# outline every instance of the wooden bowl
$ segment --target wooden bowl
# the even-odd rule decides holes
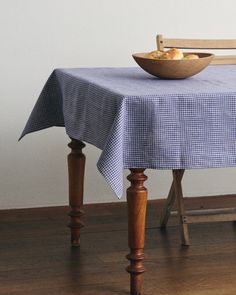
[[[193,53],[188,52],[183,55],[193,54],[197,54],[199,57],[199,59],[187,60],[188,59],[176,60],[171,60],[151,59],[146,57],[147,53],[136,53],[132,55],[134,59],[141,68],[150,74],[157,77],[167,79],[182,79],[190,77],[198,73],[208,66],[212,60],[215,54],[205,53]]]

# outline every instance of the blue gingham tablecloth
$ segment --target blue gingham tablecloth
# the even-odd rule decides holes
[[[90,143],[102,150],[97,166],[118,197],[122,197],[123,187],[123,168],[182,169],[236,166],[236,65],[222,65],[220,66],[210,66],[202,72],[195,76],[184,80],[162,80],[151,76],[139,68],[90,68],[58,69],[54,70],[43,89],[26,125],[21,137],[28,133],[54,126],[65,126],[66,132],[70,137]]]

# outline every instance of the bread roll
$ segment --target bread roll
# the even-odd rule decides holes
[[[174,48],[171,49],[167,51],[161,51],[157,50],[150,52],[146,54],[146,57],[152,59],[170,60],[181,60],[183,59],[188,60],[199,59],[199,56],[196,54],[186,54],[185,57],[183,53],[180,49]]]
[[[164,53],[162,51],[156,50],[154,51],[153,51],[147,54],[147,57],[153,59],[159,59],[159,57]]]
[[[195,54],[189,54],[185,56],[184,59],[188,60],[199,59],[199,56]]]
[[[172,59],[169,53],[167,52],[163,53],[159,58],[160,59],[167,60],[171,60]]]
[[[169,52],[171,59],[175,60],[179,60],[184,58],[184,56],[181,50],[179,49],[174,48],[167,51],[168,54]]]
[[[184,58],[184,56],[181,50],[180,49],[172,48],[161,55],[160,59],[175,60],[180,60]]]

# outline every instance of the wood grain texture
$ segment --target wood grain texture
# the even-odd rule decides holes
[[[162,36],[164,47],[170,48],[174,48],[193,49],[191,48],[200,49],[236,49],[236,40],[234,39],[190,39],[170,38],[165,38]],[[158,40],[158,35],[157,38]]]
[[[130,274],[130,295],[141,295],[142,283],[142,274],[145,270],[142,263],[144,256],[145,225],[146,219],[147,194],[147,190],[144,186],[144,181],[147,181],[147,176],[143,173],[145,169],[130,169],[131,173],[127,178],[130,181],[131,185],[127,190],[127,197],[128,219],[128,244],[131,252],[127,255],[127,259],[130,261],[130,265],[126,269]]]
[[[0,295],[129,295],[129,287],[126,274],[123,270],[126,264],[124,257],[127,250],[127,206],[126,202],[119,203],[84,205],[86,212],[85,216],[86,226],[81,233],[83,241],[80,248],[70,248],[67,239],[69,235],[65,226],[67,207],[10,210],[0,211],[0,232],[1,236],[0,249]],[[187,249],[179,247],[178,218],[173,216],[169,221],[169,226],[165,232],[160,232],[157,228],[157,215],[163,207],[165,200],[148,201],[146,228],[145,255],[146,255],[145,264],[148,270],[144,275],[143,294],[150,295],[236,295],[236,228],[234,223],[219,223],[195,224],[189,226],[192,234],[192,246]],[[197,209],[201,210],[224,206],[229,207],[236,206],[236,196],[228,196],[212,198],[186,198],[185,207],[189,209]]]
[[[68,145],[71,149],[71,153],[69,154],[67,159],[68,165],[69,192],[69,202],[71,210],[68,214],[71,220],[68,225],[71,230],[71,245],[77,248],[80,244],[80,231],[83,226],[84,228],[84,224],[81,220],[81,218],[84,214],[84,211],[82,210],[83,202],[84,179],[85,161],[85,156],[82,152],[82,149],[86,146],[83,142],[72,139]]]
[[[0,250],[0,295],[129,295],[129,289],[127,275],[123,270],[126,264],[124,257],[127,250],[127,202],[120,203],[84,205],[86,212],[85,216],[86,226],[81,233],[83,241],[80,248],[70,248],[67,239],[69,235],[65,226],[68,207],[63,207],[9,210],[0,211],[0,231],[1,235]],[[174,217],[170,219],[166,232],[160,232],[157,228],[157,215],[163,208],[165,199],[148,202],[147,213],[145,251],[146,258],[145,262],[148,272],[144,273],[143,294],[148,295],[236,295],[236,228],[234,223],[218,223],[196,224],[189,226],[192,235],[192,246],[187,249],[179,247],[178,218]],[[224,206],[228,208],[236,206],[236,196],[226,196],[222,197],[185,198],[185,209],[210,209]],[[45,239],[45,243],[40,242]]]

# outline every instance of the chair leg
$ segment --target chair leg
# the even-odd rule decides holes
[[[80,230],[84,225],[81,219],[82,215],[85,213],[81,210],[83,205],[83,194],[84,178],[85,160],[85,156],[82,152],[82,149],[86,146],[83,142],[73,139],[72,139],[68,146],[71,148],[71,152],[68,156],[68,166],[69,188],[69,201],[71,209],[68,215],[70,216],[70,222],[68,225],[71,230],[71,245],[77,248],[80,244]]]
[[[178,211],[180,223],[181,232],[182,244],[187,246],[190,245],[189,234],[188,230],[188,226],[185,222],[186,213],[185,212],[183,196],[182,190],[181,179],[182,181],[183,170],[179,169],[180,170],[173,170],[173,178],[175,194],[177,199]]]
[[[172,209],[174,205],[176,198],[174,183],[174,181],[173,181],[170,188],[166,203],[161,214],[160,219],[160,226],[161,228],[165,228],[167,225],[171,212]],[[181,181],[185,170],[183,168],[180,173]]]

